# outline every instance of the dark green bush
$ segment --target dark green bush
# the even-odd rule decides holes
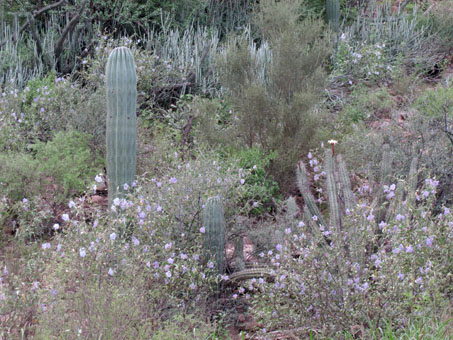
[[[46,143],[40,142],[31,146],[32,150],[36,152],[36,161],[38,164],[37,170],[45,176],[46,180],[56,185],[58,189],[56,200],[62,200],[72,194],[86,190],[88,184],[92,181],[96,174],[100,172],[103,162],[98,155],[92,153],[89,144],[91,136],[75,131],[58,132],[52,140]]]
[[[250,148],[256,145],[261,147],[268,153],[277,152],[277,156],[272,165],[271,170],[278,182],[282,185],[290,183],[294,167],[301,153],[307,150],[313,143],[319,121],[317,116],[311,112],[317,102],[324,87],[326,76],[322,66],[329,52],[329,44],[323,37],[325,32],[323,25],[319,20],[311,19],[300,20],[301,0],[283,2],[261,1],[254,16],[254,21],[263,39],[259,50],[244,37],[232,39],[218,63],[222,86],[230,92],[229,100],[233,108],[233,116],[229,140],[240,143]]]
[[[278,184],[273,179],[267,172],[271,161],[277,157],[276,153],[267,154],[261,149],[255,147],[248,149],[243,149],[237,153],[236,157],[239,159],[239,167],[245,171],[243,180],[247,188],[242,201],[246,202],[252,206],[251,213],[256,216],[258,216],[272,212],[275,208],[275,201],[279,201],[281,197]]]

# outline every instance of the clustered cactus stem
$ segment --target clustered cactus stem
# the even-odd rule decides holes
[[[114,198],[122,196],[127,188],[125,184],[129,186],[134,182],[136,163],[136,114],[137,82],[134,58],[129,48],[125,47],[118,47],[113,50],[108,59],[106,67],[107,122],[106,127],[106,150],[109,206],[111,205]]]

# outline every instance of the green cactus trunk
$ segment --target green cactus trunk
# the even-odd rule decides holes
[[[298,166],[296,170],[297,180],[297,184],[298,188],[301,193],[304,200],[305,205],[308,209],[310,216],[310,221],[316,215],[316,223],[319,227],[323,226],[324,228],[328,226],[318,208],[316,204],[313,196],[310,191],[310,184],[305,166],[303,162],[299,160]]]
[[[106,129],[106,149],[109,207],[112,203],[112,200],[116,197],[120,197],[125,193],[124,184],[131,185],[134,180],[136,164],[136,113],[137,83],[134,58],[130,50],[126,47],[118,47],[113,50],[108,59],[106,67],[107,120]]]
[[[205,205],[204,210],[203,226],[205,227],[204,241],[205,255],[205,261],[214,255],[216,268],[220,274],[223,274],[225,267],[225,259],[224,255],[225,245],[225,233],[226,221],[225,223],[222,201],[219,195],[208,199]]]
[[[340,205],[338,200],[339,192],[335,178],[335,160],[330,150],[326,149],[325,154],[325,167],[327,179],[326,180],[326,185],[329,205],[330,209],[329,222],[331,228],[335,228],[338,233],[341,231],[341,218]]]
[[[327,20],[330,25],[331,29],[335,32],[338,32],[339,30],[340,11],[340,7],[339,0],[326,0],[326,12]]]

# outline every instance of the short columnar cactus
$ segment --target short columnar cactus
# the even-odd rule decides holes
[[[109,205],[111,205],[113,198],[120,196],[124,193],[124,188],[125,184],[130,186],[134,180],[136,163],[136,113],[137,83],[134,58],[129,48],[125,47],[118,47],[112,51],[107,61],[106,72],[107,113],[106,136],[106,150]]]
[[[224,212],[221,198],[218,196],[208,198],[204,208],[203,225],[205,229],[204,239],[205,257],[207,259],[214,255],[216,268],[221,275],[225,269],[225,259],[224,255],[225,243],[225,228],[226,224],[224,216]]]

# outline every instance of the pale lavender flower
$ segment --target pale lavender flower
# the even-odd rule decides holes
[[[84,258],[86,256],[86,252],[85,248],[81,248],[80,247],[79,252],[80,257]]]
[[[51,247],[50,243],[47,242],[47,243],[42,244],[42,249],[46,250],[44,249],[50,249]]]
[[[113,276],[114,274],[114,270],[111,268],[109,268],[108,274],[109,276]]]
[[[214,268],[214,263],[211,261],[209,261],[207,265],[207,267],[211,269]]]
[[[165,250],[169,251],[172,247],[172,242],[165,244],[164,249],[165,247]]]
[[[100,175],[96,175],[95,177],[95,181],[98,183],[101,183],[103,180],[101,176]]]
[[[71,200],[70,202],[69,200],[68,206],[69,208],[73,208],[75,206],[75,202]]]
[[[381,229],[385,227],[386,225],[387,227],[387,223],[386,223],[383,221],[381,221],[378,226],[380,227],[378,228],[382,228]]]
[[[282,250],[282,245],[281,244],[277,244],[276,247],[277,251],[281,252]]]
[[[169,271],[168,271],[164,274],[169,278],[173,277],[172,276],[172,273]]]
[[[69,215],[67,214],[63,214],[62,217],[63,221],[69,221]]]
[[[114,241],[116,239],[117,235],[114,231],[113,233],[110,234],[110,240]]]
[[[204,226],[202,227],[201,227],[199,231],[201,231],[199,232],[204,234],[206,231],[206,230]]]
[[[175,177],[171,177],[169,181],[170,184],[174,184],[177,183],[177,179]]]
[[[133,244],[136,246],[138,246],[140,243],[140,241],[134,236],[133,235],[132,240]]]
[[[406,252],[409,253],[413,253],[414,249],[413,249],[412,245],[410,245],[406,247]]]

